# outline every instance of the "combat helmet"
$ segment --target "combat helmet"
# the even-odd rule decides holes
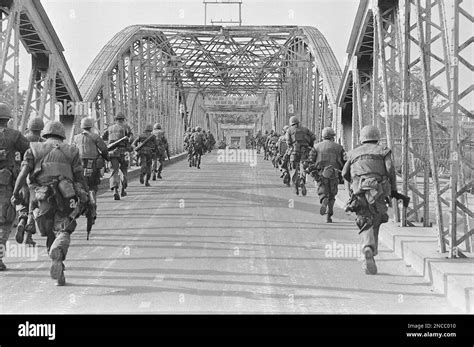
[[[376,127],[372,125],[368,125],[363,128],[360,133],[360,142],[363,143],[371,141],[379,141],[380,139],[380,132],[377,127]]]
[[[120,111],[120,113],[119,111],[115,117],[116,120],[121,120],[119,119],[124,120],[125,118],[125,117],[124,113]]]
[[[299,124],[299,121],[297,117],[295,116],[291,116],[293,117],[290,117],[289,121],[289,125],[291,126],[297,124]]]
[[[322,131],[322,135],[323,139],[331,139],[335,137],[336,135],[336,134],[333,128],[329,127],[325,127]]]
[[[11,109],[8,105],[4,103],[0,103],[0,119],[10,119],[12,118],[12,114]]]
[[[147,124],[145,127],[144,131],[147,132],[152,132],[153,130],[153,125],[151,124]]]
[[[43,130],[42,137],[47,138],[51,136],[57,136],[63,138],[61,139],[66,139],[65,130],[65,129],[62,123],[58,121],[51,121],[47,122]]]
[[[154,127],[152,127],[156,130],[160,130],[161,129],[161,125],[158,123],[154,124]]]
[[[94,120],[92,118],[86,117],[81,120],[81,124],[80,125],[82,129],[86,129],[91,128],[94,126]]]
[[[32,117],[34,118],[30,118],[30,119],[27,126],[30,131],[39,131],[43,130],[44,126],[44,123],[42,118],[40,117]]]

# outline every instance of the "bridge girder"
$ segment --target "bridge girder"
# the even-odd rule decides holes
[[[44,9],[39,1],[27,0],[0,0],[0,82],[3,86],[0,92],[0,98],[9,99],[14,113],[14,126],[23,131],[32,112],[46,120],[59,119],[64,122],[68,134],[73,132],[72,126],[75,114],[67,114],[67,107],[63,107],[58,110],[57,105],[65,105],[69,102],[81,102],[81,95],[63,54],[64,49]],[[19,84],[21,67],[19,59],[20,42],[31,57],[32,61],[29,82],[24,103],[20,99],[19,94],[20,88]]]
[[[466,251],[472,251],[472,219],[474,215],[469,209],[467,192],[474,187],[472,138],[474,132],[460,129],[461,120],[466,125],[473,123],[473,114],[463,104],[474,91],[472,82],[462,87],[458,69],[472,75],[472,57],[466,53],[469,46],[474,40],[472,35],[459,39],[461,31],[472,33],[473,17],[466,4],[458,0],[451,1],[452,21],[448,23],[446,6],[443,0],[381,0],[377,1],[361,0],[347,51],[348,56],[339,91],[337,103],[341,110],[341,128],[338,135],[347,148],[355,147],[361,127],[370,124],[377,125],[382,132],[384,141],[392,150],[395,155],[403,194],[411,194],[413,204],[407,209],[395,210],[395,218],[404,226],[413,226],[414,222],[422,221],[424,226],[430,226],[430,198],[434,203],[439,239],[439,251],[444,252],[449,251],[452,258],[461,255],[460,245],[464,242]]]
[[[304,123],[315,129],[322,116],[328,123],[337,109],[335,105],[341,70],[330,47],[324,37],[317,29],[310,27],[281,26],[244,27],[149,25],[134,25],[126,28],[114,36],[94,60],[78,84],[86,101],[95,103],[99,127],[103,127],[111,122],[114,114],[119,110],[126,111],[130,117],[130,122],[138,132],[148,123],[161,118],[160,114],[169,115],[168,122],[174,122],[168,129],[173,137],[176,131],[181,132],[192,123],[206,122],[204,96],[248,96],[277,95],[282,102],[274,110],[273,127],[282,127],[288,120],[288,106],[293,104],[293,113],[301,117]],[[172,106],[167,102],[161,103],[163,90],[172,95]],[[180,119],[177,125],[173,119]],[[182,106],[180,115],[178,104]]]

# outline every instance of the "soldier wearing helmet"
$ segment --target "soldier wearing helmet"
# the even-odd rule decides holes
[[[197,126],[195,131],[192,135],[190,139],[190,148],[191,146],[190,157],[188,158],[189,162],[189,167],[193,166],[193,164],[199,169],[200,169],[201,157],[203,155],[204,147],[204,142],[205,140],[203,135],[201,131],[203,129],[199,126]]]
[[[15,237],[17,242],[22,244],[26,233],[26,237],[25,244],[33,246],[36,245],[31,236],[36,233],[33,216],[33,210],[31,207],[34,199],[34,191],[31,191],[26,183],[21,189],[20,193],[22,196],[22,204],[17,205],[18,219],[18,223]],[[27,126],[27,132],[25,136],[30,143],[35,142],[43,142],[44,140],[40,134],[44,127],[44,123],[42,117],[34,116],[29,119]],[[21,160],[19,160],[19,161],[21,165]]]
[[[327,214],[326,223],[332,223],[333,208],[335,203],[335,198],[338,191],[338,185],[340,181],[340,174],[345,162],[345,153],[343,147],[334,141],[336,135],[334,130],[330,127],[325,127],[322,132],[323,141],[315,144],[310,153],[309,158],[311,173],[317,183],[317,190],[321,205],[320,212],[321,216]]]
[[[20,172],[13,191],[13,195],[16,200],[20,199],[19,192],[29,175],[30,187],[35,190],[35,203],[34,216],[36,227],[42,236],[47,236],[46,244],[52,262],[50,270],[50,274],[59,286],[65,285],[64,266],[63,262],[67,255],[70,244],[70,236],[76,227],[76,220],[81,214],[88,201],[88,186],[83,174],[83,168],[78,148],[63,142],[66,138],[64,126],[59,121],[50,121],[45,126],[43,132],[44,142],[30,143],[30,148],[25,153]]]
[[[162,128],[160,124],[155,124],[153,132],[157,140],[157,147],[153,155],[153,175],[152,179],[155,181],[157,177],[162,180],[162,175],[161,175],[163,168],[163,164],[165,160],[165,154],[169,158],[169,147],[165,132]]]
[[[287,154],[287,150],[288,148],[286,140],[286,133],[289,127],[288,125],[285,125],[282,130],[282,133],[278,140],[276,144],[276,148],[277,152],[276,162],[279,167],[282,174],[279,178],[283,178],[283,183],[289,186],[290,184],[290,176],[288,164],[289,164],[289,157]]]
[[[82,130],[82,132],[74,137],[73,141],[73,145],[77,147],[81,158],[84,170],[84,176],[87,182],[89,189],[89,195],[91,204],[90,219],[88,216],[88,223],[91,223],[90,228],[95,221],[97,205],[96,200],[96,196],[102,176],[101,169],[105,166],[104,161],[110,161],[107,146],[104,141],[98,134],[93,131],[94,127],[94,119],[87,117],[81,119],[80,125]],[[88,227],[88,231],[90,231],[89,226]]]
[[[2,260],[7,241],[9,237],[16,213],[15,209],[11,203],[13,192],[14,183],[16,178],[17,170],[17,166],[15,162],[17,155],[21,155],[28,149],[29,145],[28,141],[19,131],[9,128],[7,124],[12,117],[12,113],[10,107],[6,104],[0,102],[0,208],[0,271],[6,270],[6,267]]]
[[[305,187],[306,179],[305,166],[306,166],[310,150],[313,145],[316,138],[313,132],[307,128],[299,124],[299,121],[295,115],[289,118],[289,127],[286,133],[286,138],[288,146],[288,150],[290,155],[290,166],[291,180],[294,185],[296,194],[299,195],[299,188],[301,188],[302,194],[306,196],[306,185]]]
[[[266,147],[266,151],[267,159],[271,159],[273,165],[276,169],[278,167],[276,163],[277,150],[276,145],[279,139],[279,137],[277,133],[276,133],[273,129],[267,139],[265,149]]]
[[[102,135],[102,139],[107,142],[109,146],[114,143],[120,141],[114,149],[109,152],[110,164],[112,171],[109,181],[110,185],[110,189],[114,191],[114,199],[119,201],[121,196],[123,197],[127,195],[126,190],[128,183],[127,175],[129,164],[129,153],[131,150],[132,133],[130,127],[125,122],[125,116],[122,112],[118,112],[115,118],[115,123],[106,130]],[[122,173],[123,177],[122,183],[120,179],[119,169]],[[120,195],[119,190],[120,184],[122,188]]]
[[[216,143],[216,141],[211,131],[209,130],[208,129],[207,136],[207,149],[210,154],[211,152],[214,147]]]
[[[388,222],[386,198],[397,191],[396,175],[390,149],[378,144],[380,137],[380,131],[374,126],[366,126],[361,130],[360,137],[361,145],[349,152],[342,173],[343,177],[351,183],[351,198],[345,211],[356,212],[356,221],[363,246],[364,261],[363,268],[367,274],[377,274],[377,268],[374,258],[378,252],[378,239],[380,224]]]
[[[149,179],[150,181],[152,168],[154,154],[158,149],[158,145],[157,141],[156,136],[152,133],[154,128],[152,124],[147,124],[145,127],[144,132],[136,138],[132,144],[133,149],[137,152],[140,159],[140,183],[146,186],[150,186]]]

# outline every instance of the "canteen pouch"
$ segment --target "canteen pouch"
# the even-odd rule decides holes
[[[73,183],[70,180],[64,179],[58,182],[58,188],[63,198],[68,199],[76,197],[76,194]]]
[[[46,201],[50,194],[50,188],[47,186],[40,186],[35,188],[35,197],[37,201]]]
[[[1,169],[0,172],[0,185],[7,186],[8,186],[11,184],[12,178],[12,174],[10,170],[6,169]]]
[[[336,177],[335,172],[335,170],[333,166],[327,166],[323,169],[322,174],[322,176],[325,178],[329,179],[334,178]]]

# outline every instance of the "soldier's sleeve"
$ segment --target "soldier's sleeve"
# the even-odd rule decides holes
[[[397,191],[396,173],[394,164],[392,160],[391,150],[388,150],[388,152],[385,156],[385,166],[390,182],[392,192],[393,191]]]
[[[19,132],[18,137],[15,143],[15,149],[23,155],[29,148],[29,142],[25,136]]]
[[[83,174],[83,168],[82,161],[80,158],[79,151],[75,148],[73,151],[73,159],[71,163],[71,167],[73,172],[74,181],[81,184],[88,191],[88,187],[87,182]]]
[[[347,160],[342,170],[342,175],[345,180],[349,182],[351,182],[351,161],[349,160]]]
[[[103,134],[102,137],[102,138],[104,141],[108,141],[109,136],[109,132],[108,129],[106,129]]]
[[[34,167],[34,158],[33,153],[31,149],[27,149],[25,152],[21,165],[22,169],[25,165],[28,169],[28,171],[33,171]]]
[[[311,150],[309,154],[309,161],[313,163],[315,163],[317,158],[317,150],[315,146],[314,145],[311,149]]]

